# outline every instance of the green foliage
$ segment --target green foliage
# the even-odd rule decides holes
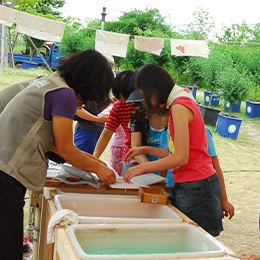
[[[255,46],[250,46],[250,48],[246,46],[240,46],[239,48],[231,46],[233,47],[229,49],[229,54],[233,61],[233,66],[237,68],[241,71],[246,72],[248,76],[252,82],[251,91],[251,97],[252,95],[255,102],[257,98],[257,93],[258,87],[260,83],[260,48]]]
[[[195,16],[195,21],[191,22],[191,23],[184,26],[184,29],[178,29],[185,39],[208,40],[210,34],[215,26],[215,20],[210,16],[209,12],[202,9],[203,8],[198,7],[196,12],[193,13],[193,16]]]
[[[232,27],[229,27],[223,26],[222,30],[224,34],[223,35],[222,37],[218,37],[220,41],[227,42],[246,42],[254,40],[255,36],[254,37],[255,31],[254,33],[255,30],[251,24],[247,24],[245,21],[241,23],[235,23],[230,26]]]
[[[217,79],[218,83],[221,87],[221,92],[223,97],[230,102],[229,115],[230,116],[231,116],[232,106],[234,102],[246,100],[248,92],[251,82],[245,72],[246,71],[240,72],[235,68],[232,66],[227,66],[223,71],[218,74]]]
[[[95,47],[95,30],[86,28],[76,19],[69,18],[67,22],[63,38],[61,44],[61,51],[62,55],[65,55],[74,53],[82,51],[88,49],[94,49]],[[93,21],[90,21],[89,26],[92,28],[98,27],[100,25],[100,21],[95,20],[91,20]]]
[[[165,17],[162,17],[158,9],[153,9],[149,10],[147,9],[143,11],[135,9],[134,10],[129,12],[125,12],[119,17],[119,21],[115,22],[106,22],[105,25],[105,30],[109,31],[114,32],[122,33],[132,35],[139,35],[141,34],[137,34],[136,28],[139,28],[142,32],[149,31],[149,30],[152,32],[157,30],[158,31],[165,32],[166,34],[171,31],[171,26],[166,24],[165,19]]]
[[[15,9],[37,15],[43,16],[47,18],[54,19],[60,19],[61,17],[60,18],[61,13],[57,10],[65,5],[65,0],[17,0],[16,4],[14,8]]]
[[[217,45],[213,46],[211,46],[211,49],[210,54],[208,59],[201,59],[201,75],[204,79],[204,81],[207,85],[208,88],[211,92],[211,97],[209,102],[209,106],[211,106],[211,101],[213,96],[212,94],[219,91],[220,87],[218,79],[219,74],[223,71],[224,71],[226,67],[232,63],[230,57],[226,55],[221,52],[222,48],[221,46]]]
[[[134,39],[131,39],[129,42],[128,46],[126,59],[128,60],[129,64],[131,64],[132,68],[135,69],[139,68],[145,64],[148,54],[149,53],[139,51],[134,48]]]
[[[177,73],[176,80],[175,82],[178,86],[179,82],[179,79],[180,75],[187,71],[187,64],[189,61],[190,57],[188,56],[176,56],[172,55],[171,58],[171,64],[175,69]]]
[[[202,79],[203,81],[202,69],[203,63],[205,59],[206,58],[193,56],[188,60],[187,64],[189,79],[189,85],[192,85],[194,88]]]

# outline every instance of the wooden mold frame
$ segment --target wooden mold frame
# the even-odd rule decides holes
[[[163,188],[144,187],[140,187],[139,190],[139,195],[141,202],[146,203],[159,204],[166,205],[168,200],[168,196],[166,192]]]

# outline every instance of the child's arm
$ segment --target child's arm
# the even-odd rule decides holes
[[[93,154],[94,157],[99,158],[102,154],[107,146],[111,138],[114,133],[113,131],[108,129],[104,128],[98,140],[95,148]]]
[[[230,220],[234,215],[234,208],[232,204],[228,202],[228,200],[226,192],[224,178],[222,170],[220,166],[219,161],[217,156],[213,157],[211,157],[212,159],[213,166],[217,173],[219,177],[221,185],[222,196],[222,200],[221,205],[222,205],[223,217],[226,216],[228,217],[228,215]]]
[[[242,259],[245,260],[260,260],[260,257],[256,256],[257,255],[247,254],[245,258]]]
[[[168,156],[168,149],[164,148],[157,148],[149,146],[142,146],[138,147],[135,147],[131,148],[125,156],[124,161],[126,163],[128,163],[135,158],[140,155],[148,154],[156,157],[163,158],[167,156]]]
[[[96,116],[88,112],[87,110],[83,109],[77,109],[75,115],[76,115],[83,119],[96,122],[101,123],[105,123],[107,121],[108,115],[105,115],[105,114],[99,117]]]
[[[172,118],[174,125],[174,130],[175,150],[174,154],[168,156],[162,159],[155,161],[139,165],[134,167],[127,170],[124,176],[125,181],[130,182],[131,178],[137,175],[140,175],[144,173],[150,173],[150,172],[166,170],[182,166],[187,164],[189,156],[189,128],[188,124],[193,118],[193,112],[181,104],[177,104],[172,107]],[[143,153],[147,153],[151,154],[152,149],[146,146],[146,148],[142,147],[135,149],[142,149]],[[153,149],[159,149],[158,147]]]
[[[134,148],[141,147],[142,145],[142,133],[140,132],[132,132],[131,135],[131,147]],[[141,155],[137,155],[132,159],[134,159],[140,164],[144,163],[149,162],[149,161],[145,155],[146,154],[139,154]]]

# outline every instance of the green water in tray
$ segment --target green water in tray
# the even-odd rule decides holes
[[[182,244],[178,245],[169,245],[165,244],[161,245],[142,245],[138,244],[124,245],[120,244],[116,245],[115,244],[111,245],[95,245],[91,244],[93,245],[81,245],[82,248],[86,254],[93,255],[108,255],[129,254],[147,254],[168,253],[177,253],[196,252],[192,248],[187,245]]]

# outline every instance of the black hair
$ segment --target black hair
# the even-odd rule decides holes
[[[148,111],[157,113],[159,116],[163,115],[166,111],[165,107],[161,108],[160,104],[161,105],[166,105],[168,97],[171,91],[175,84],[173,79],[167,70],[155,64],[147,64],[135,72],[135,87],[141,91],[144,97],[144,103]],[[154,95],[156,99],[156,103],[154,106],[151,102],[152,96]]]
[[[109,94],[114,82],[114,75],[110,65],[106,58],[100,53],[98,51],[89,49],[89,50],[84,51],[69,55],[70,56],[62,57],[59,61],[59,65],[57,66],[57,70],[68,86],[74,90],[75,94],[79,95],[84,103],[91,101],[96,102],[98,107],[100,107],[109,103]]]
[[[120,94],[125,98],[127,99],[134,90],[134,81],[132,80],[134,73],[133,71],[129,70],[124,70],[122,71],[121,71],[117,74],[112,88],[112,92],[114,96],[118,99],[120,99]]]

